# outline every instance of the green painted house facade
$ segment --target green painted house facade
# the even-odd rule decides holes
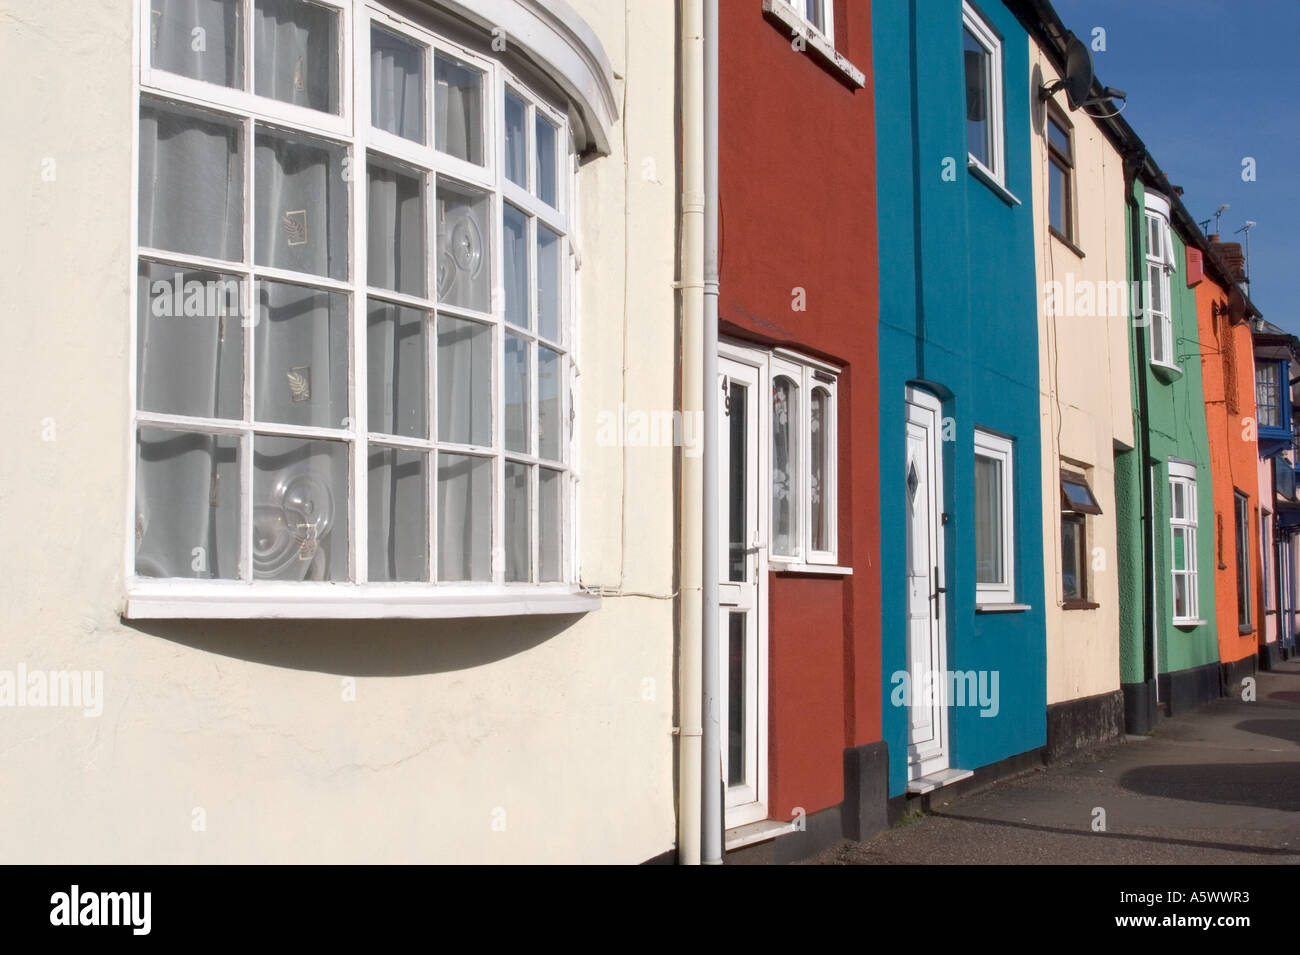
[[[1188,287],[1185,235],[1190,219],[1170,186],[1150,163],[1130,170],[1126,215],[1133,308],[1129,353],[1131,394],[1137,448],[1117,450],[1115,461],[1121,606],[1120,663],[1127,733],[1146,733],[1162,709],[1171,715],[1219,696],[1214,569],[1216,532],[1202,382],[1201,348],[1194,289]]]

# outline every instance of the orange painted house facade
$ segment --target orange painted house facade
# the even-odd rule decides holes
[[[1223,687],[1228,687],[1255,670],[1264,617],[1261,559],[1258,449],[1253,347],[1250,323],[1241,308],[1230,308],[1230,292],[1235,282],[1224,275],[1220,263],[1190,252],[1186,280],[1195,290],[1202,359],[1202,375],[1213,490],[1215,614]]]

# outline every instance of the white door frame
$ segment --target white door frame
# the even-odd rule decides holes
[[[723,389],[719,409],[719,555],[719,717],[724,779],[728,779],[725,800],[725,829],[767,819],[768,771],[768,561],[770,473],[769,452],[770,382],[767,353],[727,343],[719,343],[719,387]],[[734,386],[746,388],[746,532],[743,581],[731,581],[730,564],[730,413],[727,400]],[[730,784],[730,626],[733,616],[744,616],[746,733],[743,778],[735,785]]]
[[[946,692],[946,579],[942,517],[944,510],[943,475],[942,408],[938,397],[910,386],[905,389],[905,466],[901,475],[906,528],[905,603],[905,655],[911,696],[908,700],[908,781],[949,768],[951,747]],[[927,526],[921,530],[928,554],[924,561],[914,561],[914,537],[913,512],[921,519],[928,517]],[[920,634],[927,661],[914,661],[913,648]],[[914,496],[908,485],[914,462],[919,480]]]

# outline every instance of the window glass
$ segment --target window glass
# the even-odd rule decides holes
[[[773,552],[782,555],[795,555],[799,554],[797,496],[799,465],[798,432],[799,411],[798,386],[787,377],[779,376],[774,379],[772,387],[772,514]]]

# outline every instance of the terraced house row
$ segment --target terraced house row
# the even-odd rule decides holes
[[[1251,304],[1238,246],[1201,233],[1174,184],[1180,157],[1153,157],[1091,68],[1087,50],[1045,0],[653,0],[112,0],[76,5],[19,0],[0,49],[31,90],[4,107],[21,139],[0,158],[16,227],[1,238],[11,403],[0,507],[10,532],[5,658],[30,670],[103,672],[102,716],[49,703],[2,711],[0,842],[23,861],[705,862],[801,859],[840,838],[864,839],[937,794],[1148,730],[1295,653],[1300,545],[1292,381],[1300,343]]]

